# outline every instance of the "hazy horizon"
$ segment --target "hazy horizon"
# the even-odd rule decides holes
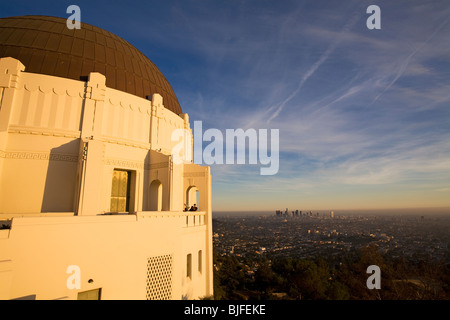
[[[314,215],[318,212],[321,215],[328,214],[333,210],[335,217],[341,215],[351,215],[356,214],[365,215],[372,214],[387,215],[391,214],[396,215],[422,215],[426,216],[433,215],[446,215],[450,216],[450,207],[426,207],[422,208],[397,208],[375,209],[355,209],[323,210],[306,209],[288,208],[289,213],[296,210],[307,212],[311,211]],[[273,210],[239,210],[213,210],[213,216],[231,215],[235,216],[242,215],[275,215],[276,210],[282,210],[280,209],[275,209]],[[283,208],[283,212],[287,208]]]

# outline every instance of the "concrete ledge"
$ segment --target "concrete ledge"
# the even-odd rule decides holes
[[[64,224],[74,224],[97,223],[101,223],[136,222],[136,215],[116,215],[82,216],[71,216],[42,216],[32,217],[28,216],[14,217],[12,220],[11,230],[19,226],[41,225]]]

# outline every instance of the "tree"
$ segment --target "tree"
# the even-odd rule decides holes
[[[329,277],[329,270],[326,264],[320,261],[319,261],[318,265],[311,260],[297,260],[294,266],[294,272],[291,279],[293,284],[302,295],[306,299],[326,299],[327,282]]]

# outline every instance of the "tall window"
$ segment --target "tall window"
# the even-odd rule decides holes
[[[129,212],[130,198],[130,172],[122,170],[114,170],[113,174],[111,194],[110,211],[113,212]]]
[[[188,254],[187,257],[186,274],[187,277],[191,279],[192,279],[192,254]]]
[[[198,271],[201,275],[202,271],[202,250],[199,250],[198,253]]]

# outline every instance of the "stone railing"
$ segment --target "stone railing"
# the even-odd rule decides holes
[[[206,212],[204,211],[146,211],[144,212],[136,212],[137,219],[162,219],[167,218],[179,220],[180,224],[184,227],[193,227],[202,226],[206,224]]]
[[[187,212],[183,212],[183,214],[185,217],[186,223],[186,227],[198,226],[205,225],[205,218],[206,212],[202,212],[202,211],[197,212],[185,211]]]

